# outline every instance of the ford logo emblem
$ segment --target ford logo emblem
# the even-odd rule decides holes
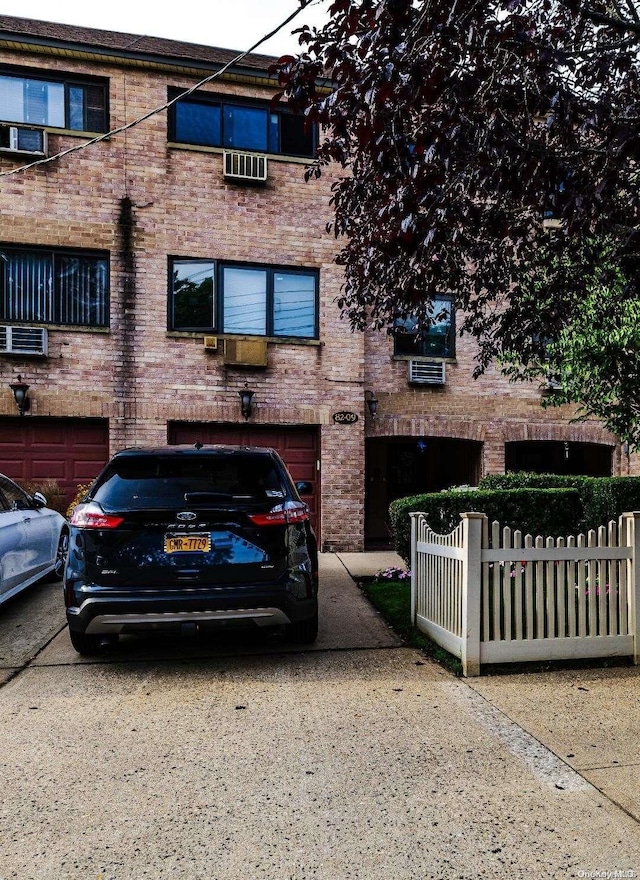
[[[197,514],[193,512],[181,512],[177,514],[177,520],[184,521],[192,521],[197,518]]]

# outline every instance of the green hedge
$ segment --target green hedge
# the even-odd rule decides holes
[[[579,491],[575,488],[552,488],[548,489],[528,488],[514,489],[447,491],[411,496],[396,500],[390,506],[390,521],[396,551],[408,563],[410,558],[410,512],[424,512],[431,528],[438,533],[448,534],[460,523],[460,513],[472,511],[485,513],[490,521],[498,520],[502,525],[520,529],[524,534],[561,535],[577,533],[584,518],[584,514]]]
[[[640,477],[593,477],[515,472],[506,474],[490,475],[481,480],[479,488],[489,490],[525,488],[575,488],[579,492],[583,511],[583,520],[579,526],[582,531],[600,526],[628,511],[640,510]]]

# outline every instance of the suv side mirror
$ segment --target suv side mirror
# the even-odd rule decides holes
[[[307,495],[312,494],[312,486],[310,482],[306,481],[300,481],[295,483],[296,489],[300,495]]]
[[[32,495],[32,499],[35,507],[38,508],[46,507],[47,503],[47,499],[41,492],[36,492]]]

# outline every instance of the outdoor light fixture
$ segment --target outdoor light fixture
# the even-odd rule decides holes
[[[248,383],[245,383],[244,389],[238,392],[241,400],[241,413],[245,420],[248,420],[251,414],[252,408],[252,399],[255,392],[248,387]]]
[[[23,382],[21,375],[18,375],[16,383],[11,383],[9,386],[12,390],[19,413],[22,417],[30,408],[30,400],[28,396],[29,385]]]
[[[565,460],[568,460],[570,456],[570,447],[569,442],[565,441],[564,444],[564,456]]]
[[[373,392],[369,390],[365,390],[365,400],[369,409],[372,420],[376,417],[378,402]]]

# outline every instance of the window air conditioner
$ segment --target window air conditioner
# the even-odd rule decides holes
[[[47,153],[47,133],[44,129],[19,126],[0,125],[0,152],[40,157],[45,157]]]
[[[265,182],[267,179],[267,157],[260,154],[245,153],[232,151],[223,151],[223,163],[224,177],[233,180],[251,182]]]
[[[434,385],[444,385],[446,377],[446,363],[443,361],[426,361],[410,360],[408,363],[408,383],[412,385],[421,385],[425,384]]]
[[[225,365],[234,366],[243,366],[266,367],[268,364],[267,351],[267,344],[266,340],[255,340],[225,339],[224,344],[224,361]]]
[[[32,356],[46,356],[48,349],[48,336],[46,328],[39,328],[8,326],[0,326],[0,354]]]

